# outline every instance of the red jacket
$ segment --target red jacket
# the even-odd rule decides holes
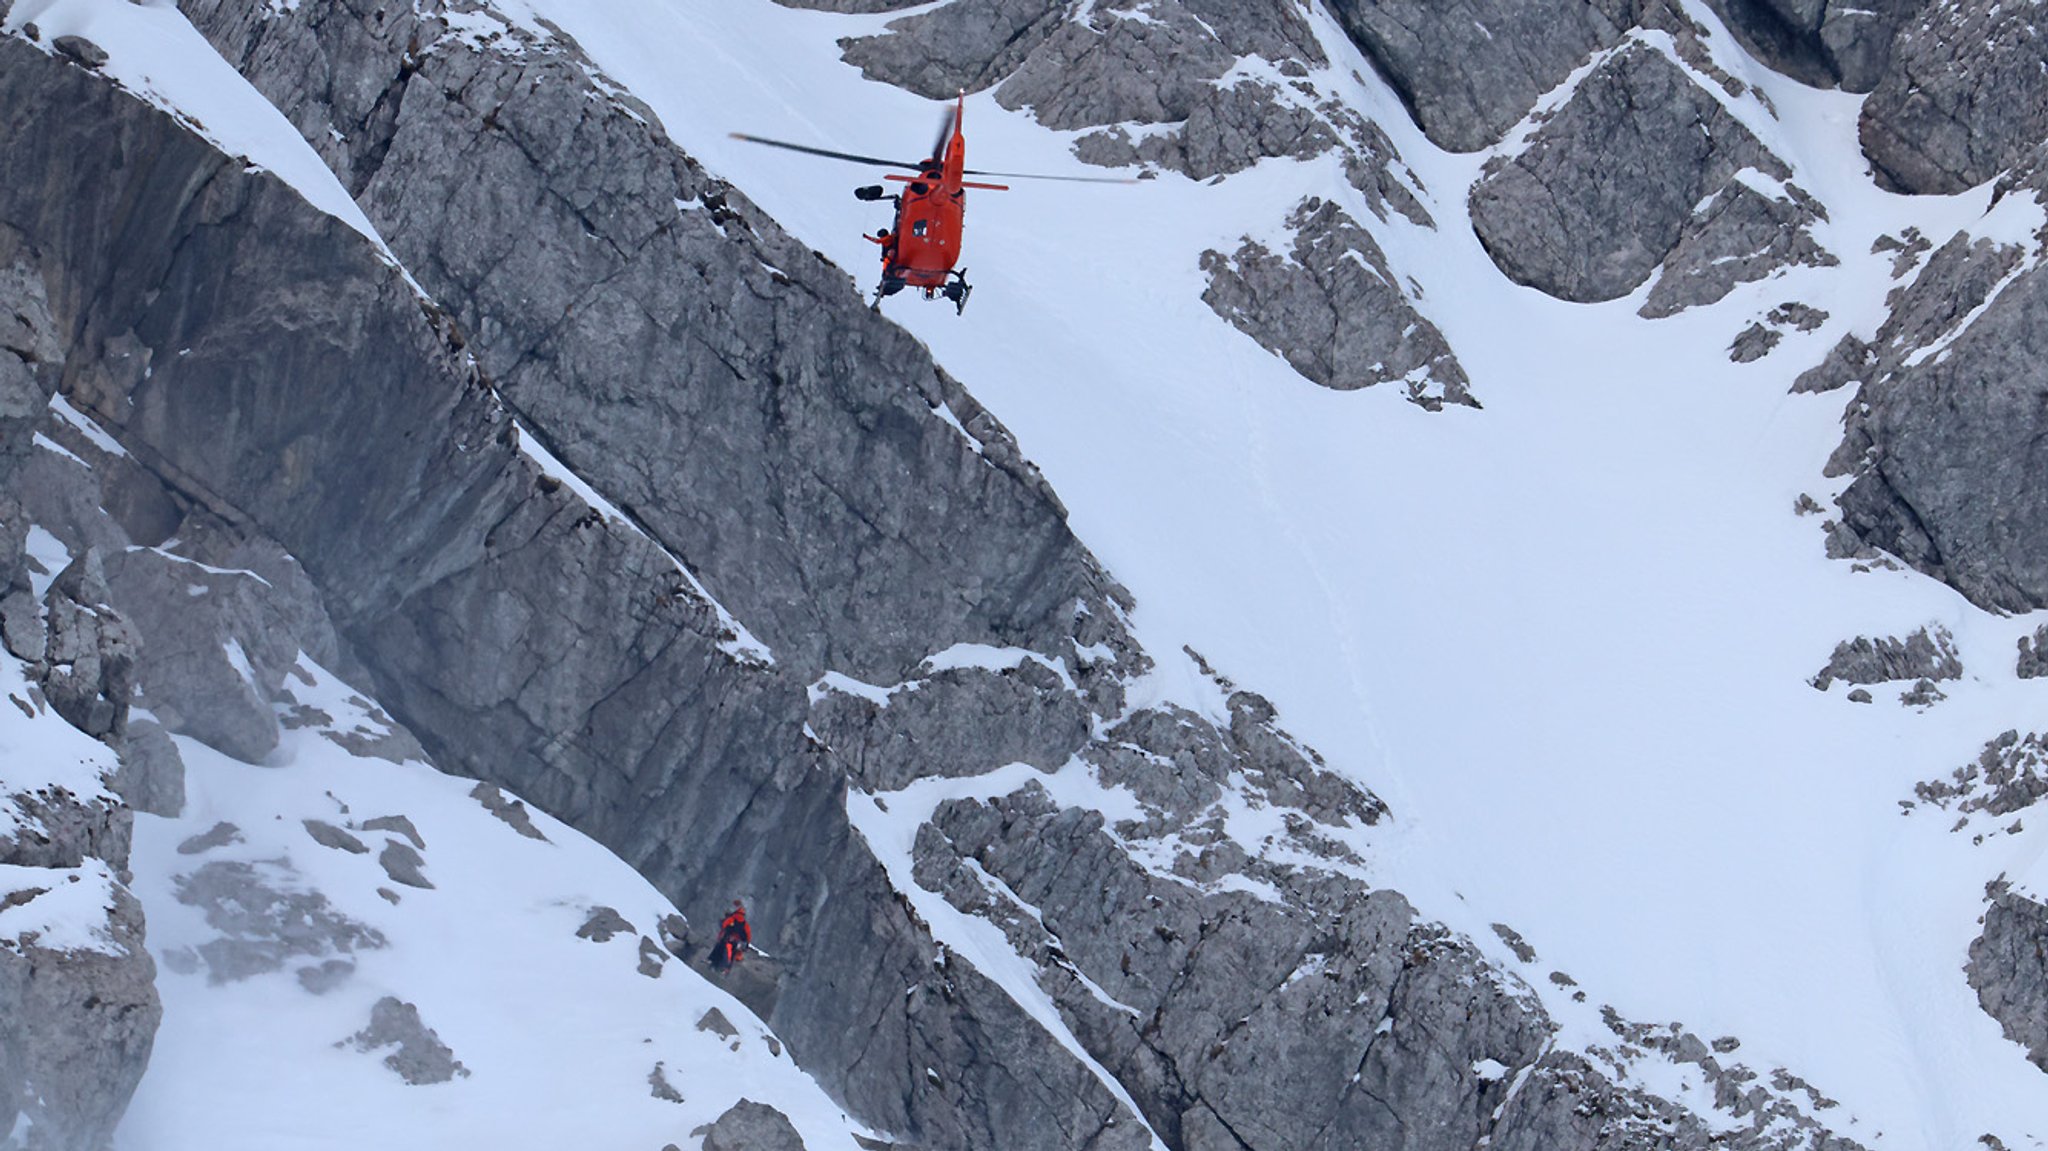
[[[736,909],[721,921],[721,939],[734,936],[742,943],[751,943],[751,931],[743,909]]]

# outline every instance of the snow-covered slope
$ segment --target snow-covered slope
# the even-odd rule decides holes
[[[1989,1132],[2017,1146],[2048,1135],[2040,1073],[1979,1009],[1961,971],[1990,877],[2024,879],[2048,842],[2039,828],[1974,844],[1941,817],[1901,817],[1914,784],[1972,760],[1987,737],[2037,715],[2043,686],[2016,678],[2010,652],[2040,620],[1991,616],[1926,577],[1828,560],[1819,526],[1794,506],[1840,487],[1820,473],[1838,438],[1842,395],[1788,396],[1791,379],[1845,332],[1874,332],[1895,279],[1872,241],[1905,228],[2026,240],[2042,221],[2032,196],[1905,198],[1877,191],[1855,146],[1857,97],[1807,89],[1750,63],[1702,6],[1716,61],[1760,93],[1727,104],[1829,208],[1820,236],[1839,266],[1794,269],[1669,320],[1636,316],[1648,288],[1606,305],[1567,305],[1505,281],[1464,224],[1466,192],[1491,154],[1446,155],[1414,126],[1331,23],[1314,16],[1333,65],[1324,77],[1387,131],[1425,188],[1436,231],[1393,220],[1373,230],[1459,354],[1486,409],[1431,417],[1384,390],[1337,394],[1309,385],[1204,308],[1198,255],[1261,228],[1305,194],[1359,205],[1333,160],[1273,162],[1205,186],[1168,173],[1130,189],[1034,185],[974,199],[965,258],[978,290],[965,317],[903,297],[883,304],[1010,426],[1068,504],[1077,532],[1137,595],[1136,629],[1154,652],[1188,645],[1275,700],[1288,727],[1389,800],[1396,830],[1371,856],[1383,880],[1477,937],[1494,921],[1513,922],[1543,959],[1633,1018],[1677,1018],[1703,1033],[1741,1035],[1749,1060],[1796,1068],[1841,1105],[1837,1128],[1875,1147],[1954,1148]],[[555,21],[656,112],[676,139],[846,268],[865,269],[876,212],[845,195],[865,174],[728,141],[733,129],[884,155],[919,149],[934,109],[837,61],[839,38],[881,32],[888,17],[790,11],[769,3],[520,3],[507,7]],[[1866,707],[1808,685],[1838,642],[1859,635],[1902,635],[1932,623],[1951,632],[1967,673],[1934,706],[1900,706],[1892,687]],[[981,96],[968,99],[970,162],[1006,170],[1075,171],[1068,140]],[[1753,365],[1730,362],[1730,340],[1781,302],[1797,300],[1830,316]],[[1537,981],[1567,1019],[1569,990]]]
[[[768,1103],[789,1116],[809,1148],[852,1148],[852,1126],[752,1013],[707,977],[701,961],[713,933],[700,925],[674,956],[662,926],[676,909],[619,859],[572,829],[488,787],[443,775],[417,759],[380,709],[320,668],[302,662],[284,742],[265,766],[248,765],[181,737],[189,798],[180,818],[139,817],[134,862],[166,1008],[149,1072],[124,1121],[116,1146],[141,1149],[375,1144],[425,1149],[577,1144],[598,1137],[607,1145],[661,1147],[707,1128],[743,1098]]]

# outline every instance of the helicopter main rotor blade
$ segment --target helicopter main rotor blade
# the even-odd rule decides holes
[[[805,154],[851,162],[920,171],[918,164],[824,149],[736,132],[729,134],[734,139],[776,147]]]
[[[1140,182],[1136,177],[1096,177],[1073,175],[1064,175],[970,170],[963,170],[964,175],[1002,177],[1001,178],[1118,184],[1136,184]]]

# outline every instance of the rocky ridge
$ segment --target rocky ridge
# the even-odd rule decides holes
[[[1148,664],[1122,630],[1123,598],[1070,538],[1049,498],[994,425],[934,369],[928,388],[859,391],[859,358],[832,343],[887,340],[843,282],[677,155],[561,41],[475,42],[432,17],[388,21],[362,57],[343,57],[320,34],[355,44],[348,20],[195,12],[219,43],[332,144],[390,134],[343,164],[396,252],[419,251],[425,302],[355,234],[193,138],[171,119],[10,39],[3,81],[26,126],[6,147],[68,196],[0,199],[0,220],[34,238],[39,266],[117,286],[52,316],[78,357],[66,397],[159,481],[179,529],[151,546],[222,569],[235,551],[293,556],[341,648],[437,760],[511,787],[592,832],[685,903],[751,890],[786,975],[755,998],[793,1050],[864,1117],[932,1145],[1119,1146],[1147,1141],[1119,1094],[1191,1146],[1279,1146],[1302,1131],[1294,1120],[1200,1065],[1218,1040],[1235,1066],[1282,1042],[1289,1014],[1340,1006],[1312,969],[1333,956],[1322,932],[1358,942],[1333,982],[1388,990],[1342,1009],[1371,1082],[1308,1101],[1322,1113],[1402,1124],[1453,1115],[1462,1129],[1532,1146],[1560,1129],[1592,1141],[1575,1091],[1592,1090],[1618,1114],[1646,1106],[1638,1093],[1554,1061],[1504,1113],[1480,1107],[1540,1055],[1547,1024],[1516,980],[1347,869],[1382,807],[1284,736],[1257,697],[1231,692],[1228,718],[1124,707],[1122,684]],[[541,218],[515,217],[527,234],[567,233],[632,210],[555,188],[582,170],[534,159],[565,128],[640,136],[617,147],[681,167],[681,220],[638,237],[684,261],[730,310],[766,309],[765,327],[709,325],[734,344],[675,389],[738,383],[776,395],[783,420],[807,412],[813,434],[726,456],[770,460],[832,440],[811,462],[862,468],[844,449],[872,438],[941,455],[935,484],[987,538],[967,602],[933,614],[914,603],[804,637],[809,605],[780,605],[735,572],[784,570],[789,587],[830,576],[830,561],[796,541],[752,545],[723,535],[686,551],[689,500],[722,498],[594,469],[613,506],[595,508],[522,447],[515,411],[569,460],[629,456],[634,434],[592,397],[613,371],[574,365],[617,334],[602,317],[515,356],[494,342],[535,322],[437,257],[427,157],[445,137],[491,140],[488,118],[531,134],[499,144],[505,179],[537,183]],[[1047,923],[1067,965],[1045,952],[1062,1027],[1100,1064],[1126,1069],[1107,1082],[905,907],[940,892],[956,913],[1104,885],[1183,908],[1181,938],[1125,939],[1126,919]],[[869,785],[988,773],[980,723],[1005,733],[1003,754],[1150,797],[1113,826],[1084,807],[1041,802],[1031,783],[931,811],[908,859],[877,859],[849,822],[848,779]],[[369,99],[360,122],[311,119],[289,85],[341,59],[389,66],[414,96]],[[159,198],[110,245],[95,221],[56,214],[55,203],[92,205],[110,141],[150,160],[132,178]],[[1230,996],[1247,970],[1282,981],[1272,1021],[1233,1035],[1230,1009],[1160,992],[1181,976]],[[1011,805],[1025,831],[1071,838],[1079,862],[1053,876],[986,812]],[[749,350],[744,333],[767,329],[786,290],[809,315],[805,338]],[[955,720],[859,692],[863,682],[953,693]],[[1157,1026],[1133,1029],[1088,984],[1149,1004]],[[1278,814],[1252,858],[1232,811]],[[298,356],[298,331],[338,333],[320,362]],[[595,256],[591,271],[626,292],[638,274]],[[876,530],[874,564],[914,533]],[[943,402],[980,434],[970,443],[933,409]],[[769,641],[747,646],[726,621],[740,618]],[[902,885],[885,867],[906,862],[925,879]],[[1260,942],[1268,929],[1294,940],[1276,957]],[[277,290],[302,269],[320,269],[317,283]],[[879,517],[903,492],[872,491]],[[829,900],[803,877],[833,875]],[[1474,1056],[1441,1063],[1444,1041]],[[732,260],[726,244],[776,260]],[[472,106],[448,92],[502,95]],[[265,402],[286,381],[294,403]]]

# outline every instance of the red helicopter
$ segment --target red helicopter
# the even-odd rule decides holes
[[[907,287],[920,290],[928,300],[942,295],[962,311],[972,290],[962,269],[955,268],[961,253],[966,189],[1008,190],[1008,185],[968,181],[967,175],[1103,183],[1136,183],[1132,179],[989,172],[964,168],[964,91],[948,114],[928,159],[912,163],[829,150],[734,132],[733,138],[822,157],[909,170],[916,175],[885,174],[883,179],[907,185],[900,193],[891,196],[881,184],[856,187],[853,195],[864,201],[894,201],[894,225],[866,238],[881,246],[882,277],[875,291],[874,303]]]

